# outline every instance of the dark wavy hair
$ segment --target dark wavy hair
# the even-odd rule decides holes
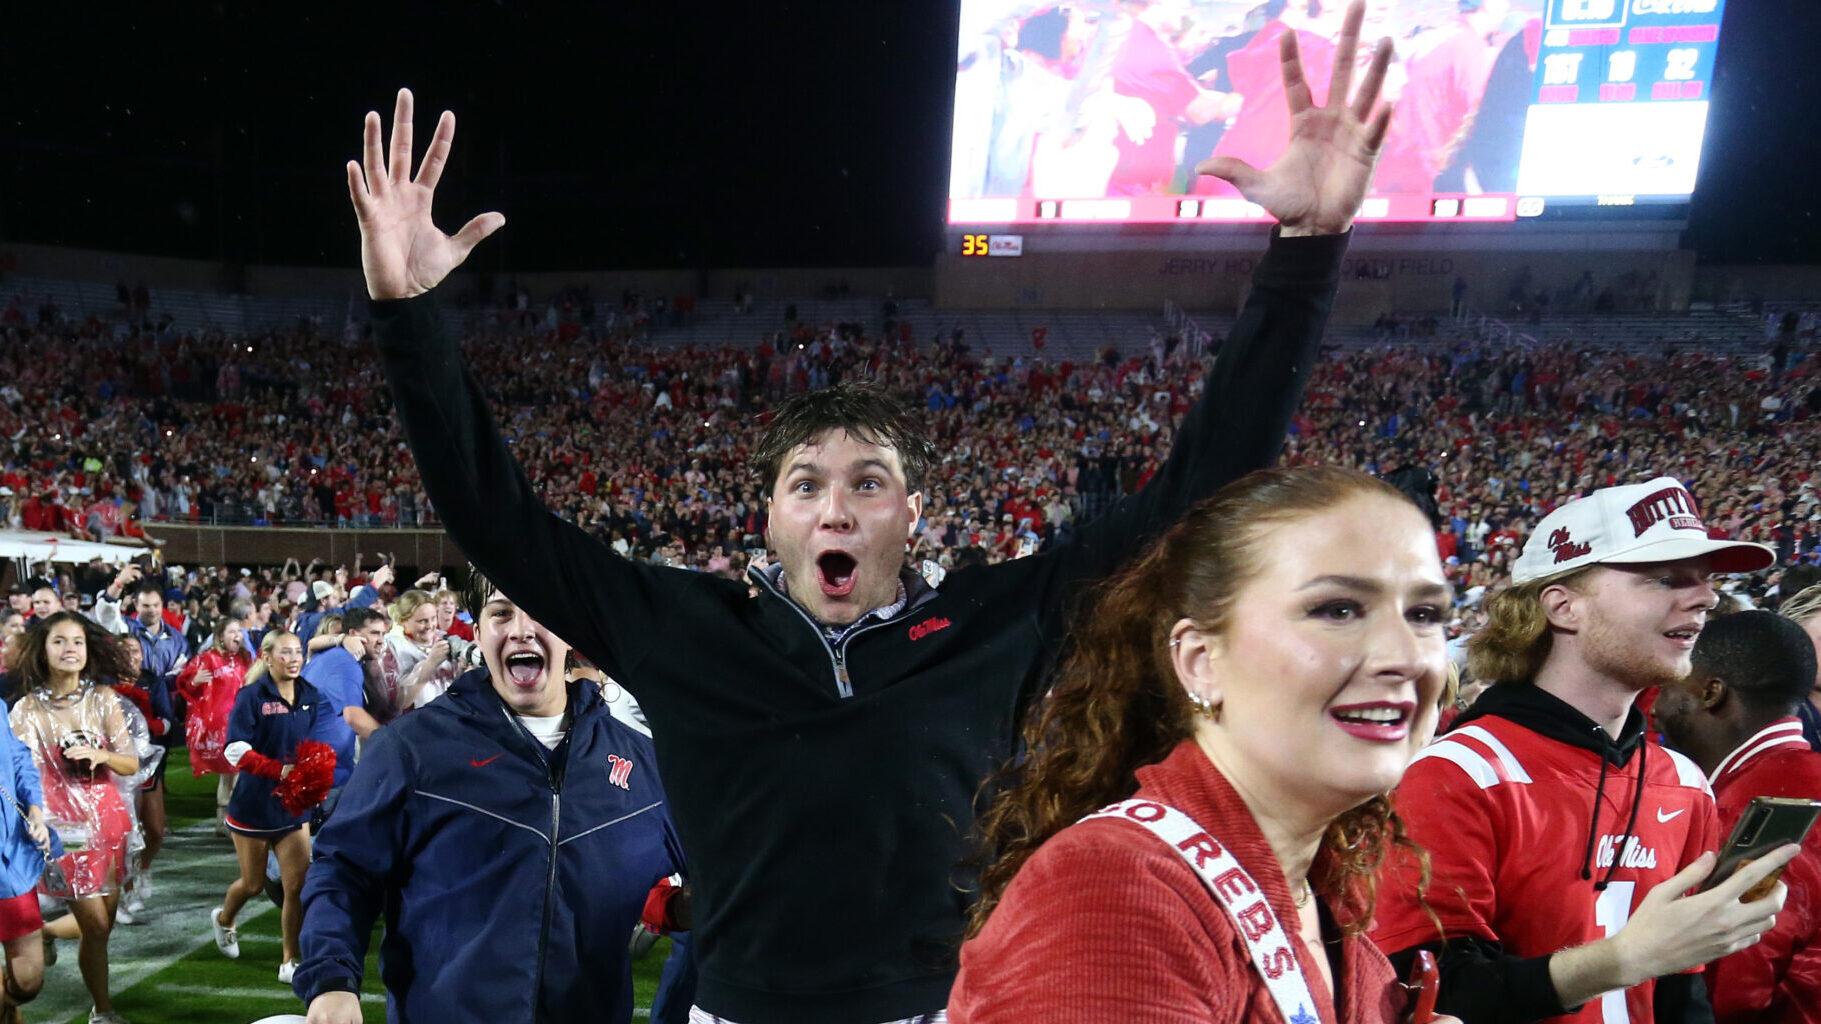
[[[857,440],[897,451],[911,493],[923,490],[938,459],[936,447],[921,422],[881,386],[867,381],[844,381],[833,386],[793,395],[778,405],[753,454],[752,463],[768,495],[775,489],[786,458],[797,446],[806,444],[831,430],[840,429]]]
[[[135,681],[136,677],[120,640],[83,615],[67,611],[59,611],[49,616],[22,635],[13,668],[9,676],[9,702],[50,683],[51,675],[47,651],[49,633],[53,627],[66,622],[78,624],[84,632],[88,660],[81,674],[83,678],[111,683],[117,680]]]
[[[1335,467],[1260,470],[1234,482],[1197,506],[1135,561],[1101,584],[1081,607],[1053,690],[1029,712],[1023,732],[1025,754],[986,784],[1000,793],[976,826],[980,892],[970,914],[969,937],[983,928],[1019,867],[1049,838],[1091,812],[1136,793],[1135,769],[1163,760],[1194,729],[1194,711],[1171,665],[1167,644],[1173,623],[1188,617],[1209,632],[1221,632],[1243,587],[1267,569],[1261,537],[1272,527],[1307,518],[1361,495],[1379,495],[1410,505],[1408,497],[1371,475]],[[1376,894],[1373,874],[1394,846],[1404,847],[1421,861],[1423,883],[1428,879],[1427,856],[1410,840],[1384,794],[1340,814],[1326,829],[1310,878],[1310,885],[1326,899],[1346,934],[1357,934],[1369,926]]]

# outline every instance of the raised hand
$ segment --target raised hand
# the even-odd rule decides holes
[[[1357,92],[1348,103],[1365,7],[1365,0],[1354,0],[1349,6],[1337,44],[1326,105],[1316,107],[1304,72],[1295,31],[1285,31],[1280,46],[1283,80],[1292,120],[1291,137],[1283,156],[1263,171],[1233,157],[1214,157],[1200,163],[1195,171],[1226,180],[1279,221],[1284,236],[1343,233],[1350,228],[1370,183],[1373,169],[1388,128],[1392,107],[1377,103],[1394,47],[1389,37],[1378,41]]]
[[[411,177],[413,97],[408,89],[398,90],[389,156],[383,144],[379,114],[369,111],[364,121],[363,160],[347,163],[349,190],[360,228],[362,265],[370,297],[377,300],[408,298],[429,291],[465,260],[474,246],[506,222],[502,214],[488,211],[471,219],[453,236],[442,233],[431,220],[434,191],[448,158],[455,127],[454,113],[444,110],[416,178]]]

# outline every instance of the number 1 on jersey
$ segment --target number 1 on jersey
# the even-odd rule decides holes
[[[1617,934],[1627,922],[1631,911],[1635,881],[1610,882],[1597,898],[1595,907],[1597,924],[1608,938]],[[1604,993],[1601,997],[1601,1015],[1603,1024],[1630,1024],[1625,989]]]

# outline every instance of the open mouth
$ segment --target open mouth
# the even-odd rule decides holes
[[[1692,646],[1701,631],[1700,627],[1686,627],[1664,632],[1666,637],[1680,644]]]
[[[1348,733],[1360,738],[1372,740],[1401,740],[1406,737],[1414,708],[1407,704],[1385,703],[1370,703],[1330,709],[1330,716]]]
[[[830,551],[819,556],[816,561],[816,567],[819,585],[825,595],[838,597],[850,594],[855,586],[858,563],[852,555],[837,551]]]
[[[542,681],[545,673],[546,661],[542,655],[529,652],[522,652],[509,655],[505,658],[504,665],[507,674],[515,684],[526,687],[533,686]]]

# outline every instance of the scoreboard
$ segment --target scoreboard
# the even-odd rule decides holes
[[[1368,0],[1367,33],[1393,37],[1399,53],[1385,93],[1398,104],[1391,134],[1358,219],[1363,222],[1500,222],[1617,207],[1687,204],[1693,192],[1705,137],[1724,0],[1485,0],[1464,10],[1458,0]],[[1240,155],[1261,167],[1265,149],[1238,150],[1270,133],[1282,99],[1248,108],[1245,95],[1264,96],[1275,70],[1275,39],[1294,24],[1316,77],[1337,27],[1313,17],[1259,29],[1257,3],[1199,0],[1177,24],[1143,22],[1114,3],[1043,6],[1017,0],[963,0],[947,223],[957,231],[977,232],[988,226],[1162,224],[1266,221],[1263,209],[1191,172],[1206,155]],[[983,235],[961,235],[964,255],[1000,255]],[[1202,119],[1223,95],[1240,105],[1225,121]]]
[[[1526,124],[1516,192],[1560,203],[1628,205],[1642,201],[1685,201],[1693,191],[1709,107],[1709,95],[1722,13],[1720,0],[1550,0],[1536,72],[1536,93]]]

